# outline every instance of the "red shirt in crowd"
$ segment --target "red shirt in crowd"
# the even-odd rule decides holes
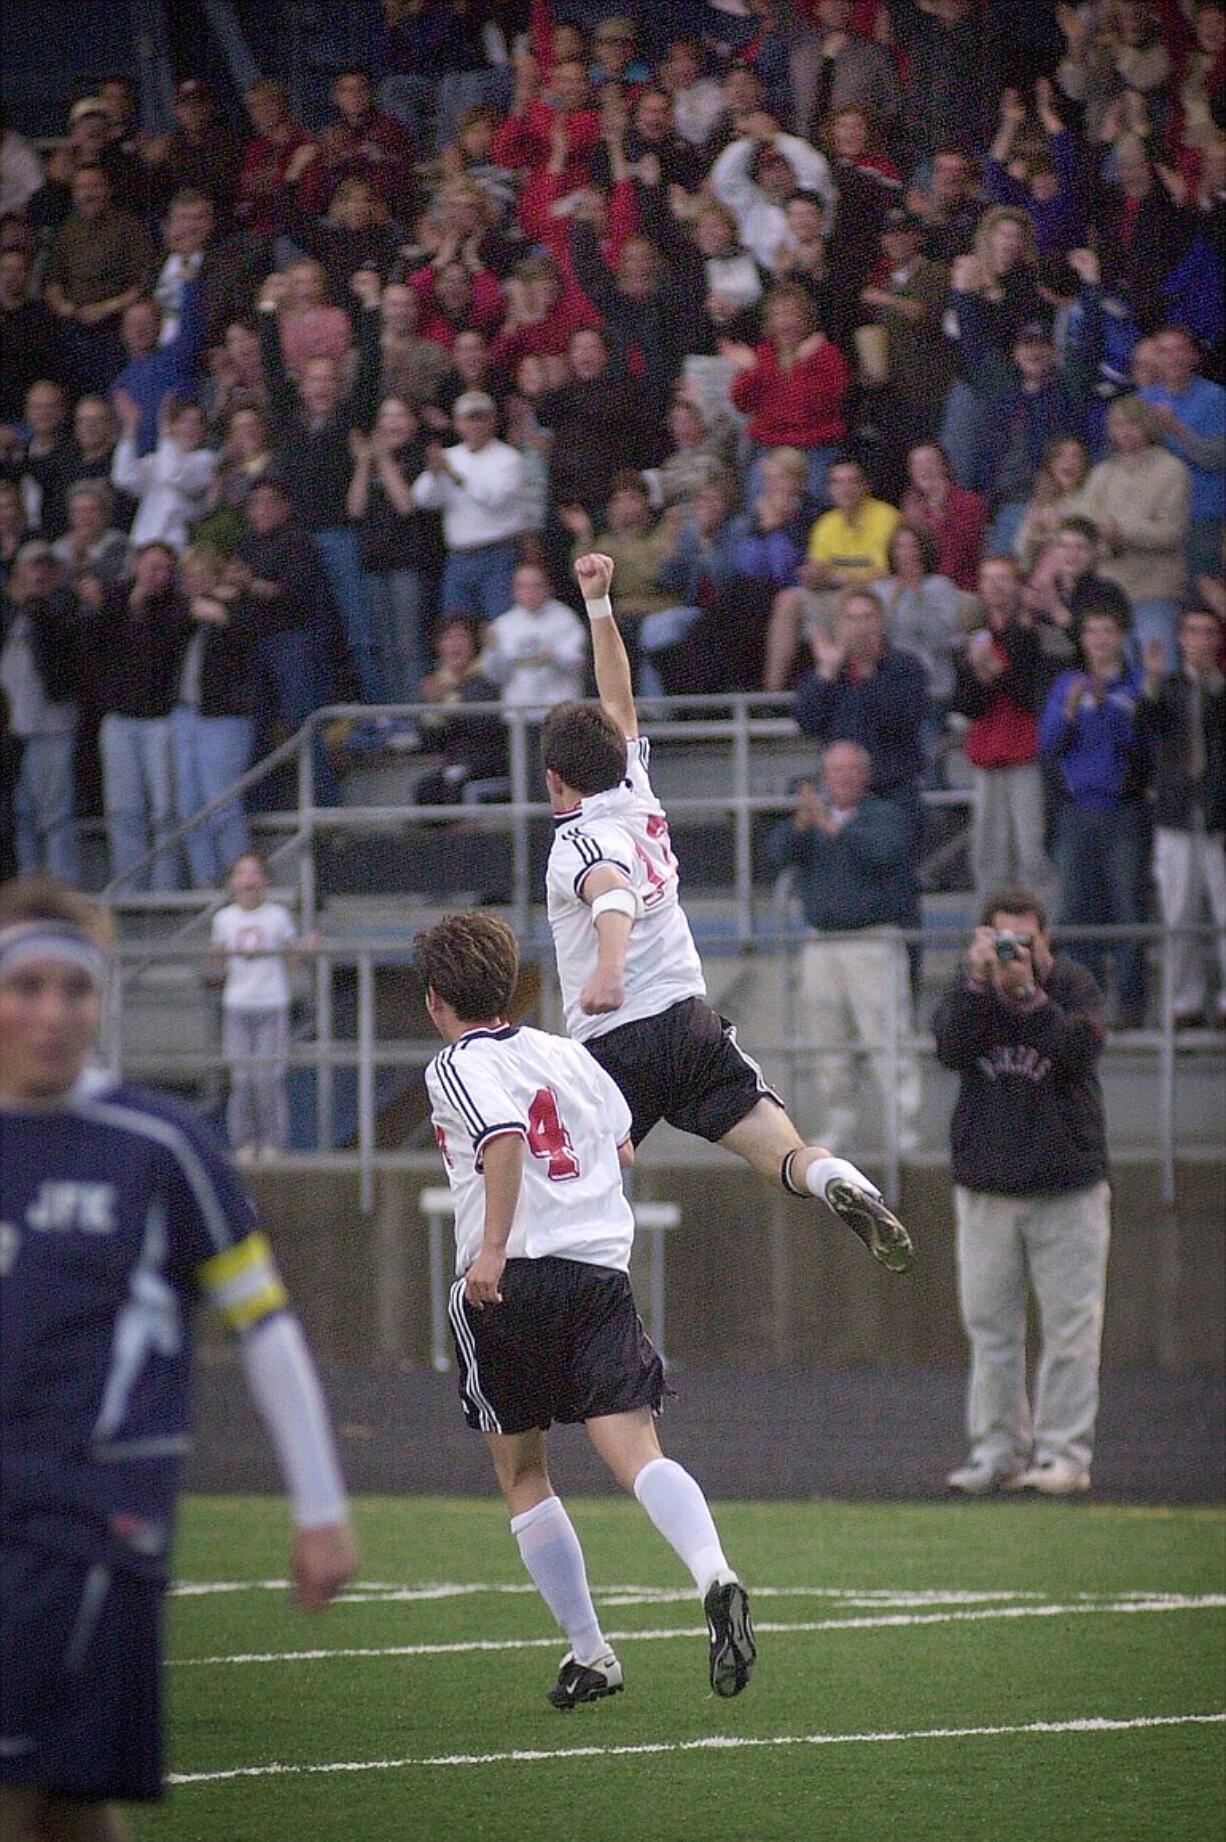
[[[935,515],[925,498],[914,487],[907,490],[901,507],[904,518],[928,528],[938,545],[939,572],[964,591],[973,592],[976,588],[987,528],[987,508],[979,494],[951,484],[940,515]]]
[[[749,416],[748,433],[753,441],[766,447],[789,446],[806,449],[835,444],[843,440],[848,429],[842,408],[852,381],[848,365],[836,346],[824,339],[813,352],[784,369],[773,345],[764,342],[756,347],[754,365],[740,372],[732,382],[731,397],[736,409]]]

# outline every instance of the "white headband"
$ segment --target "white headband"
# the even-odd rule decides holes
[[[0,929],[0,981],[6,979],[20,966],[30,962],[51,960],[72,965],[86,972],[99,990],[104,985],[109,969],[108,957],[102,948],[83,930],[71,923],[47,919],[37,919]]]

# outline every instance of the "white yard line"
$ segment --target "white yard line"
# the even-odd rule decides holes
[[[704,1751],[961,1740],[981,1738],[1078,1734],[1110,1734],[1158,1728],[1226,1723],[1226,1712],[1147,1716],[1118,1719],[1099,1716],[1008,1725],[867,1732],[761,1736],[716,1735],[683,1741],[459,1754],[299,1765],[272,1763],[207,1772],[171,1773],[168,1782],[175,1787],[277,1776],[318,1775],[409,1769],[429,1769],[643,1756]]]
[[[1214,1609],[1226,1606],[1226,1594],[1124,1598],[1103,1602],[1079,1600],[1069,1603],[1001,1605],[971,1609],[947,1609],[927,1613],[903,1612],[788,1623],[754,1621],[758,1633],[804,1634],[843,1630],[894,1629],[933,1625],[1016,1619],[1139,1614]],[[246,1653],[171,1659],[174,1668],[402,1657],[418,1657],[511,1651],[558,1646],[557,1635],[546,1638],[484,1639],[443,1643],[366,1647],[338,1647],[289,1652]],[[695,1627],[614,1631],[606,1633],[611,1643],[693,1638],[699,1634]]]

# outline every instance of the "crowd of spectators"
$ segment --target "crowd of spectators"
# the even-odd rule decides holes
[[[73,101],[60,144],[41,155],[0,121],[0,675],[5,779],[20,865],[77,875],[76,816],[101,805],[115,873],[137,886],[216,885],[249,842],[241,806],[223,808],[184,854],[159,848],[173,826],[225,791],[270,735],[339,697],[369,705],[474,702],[471,686],[534,714],[585,681],[585,630],[569,615],[572,555],[592,544],[610,553],[639,690],[650,696],[766,690],[791,699],[803,734],[862,750],[867,799],[889,801],[914,852],[921,791],[957,744],[979,788],[973,869],[980,893],[1016,878],[1054,893],[1065,922],[1139,922],[1148,910],[1156,775],[1163,912],[1187,920],[1201,883],[1225,921],[1221,848],[1224,122],[1226,10],[1201,0],[794,0],[693,0],[623,18],[588,0],[491,8],[449,0],[388,0],[379,68],[337,73],[330,120],[311,133],[277,80],[254,83],[239,133],[197,73],[180,72],[171,133],[141,133],[133,82],[116,74]],[[433,789],[500,781],[506,754],[476,717],[478,744],[445,742]],[[376,714],[359,731],[366,745],[418,750],[448,728]],[[1120,951],[1113,997],[1125,1022],[1143,1014],[1143,965]],[[333,762],[320,751],[318,797],[334,795]],[[1190,1016],[1204,995],[1191,968],[1181,983]]]

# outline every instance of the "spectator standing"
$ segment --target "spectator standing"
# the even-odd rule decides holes
[[[245,103],[256,134],[244,147],[236,187],[236,215],[245,230],[268,237],[279,230],[279,199],[285,190],[295,188],[305,210],[317,208],[320,184],[316,144],[291,117],[289,93],[281,83],[262,78],[246,92]]]
[[[945,144],[932,157],[930,178],[927,187],[914,182],[906,194],[906,206],[920,218],[924,226],[922,249],[927,257],[948,267],[972,248],[984,206],[978,192],[977,182],[968,154],[961,146]]]
[[[1224,495],[1226,491],[1226,389],[1200,374],[1198,346],[1194,335],[1184,327],[1172,326],[1161,329],[1154,345],[1160,381],[1140,391],[1141,398],[1154,409],[1165,447],[1187,465],[1191,484],[1187,549],[1188,574],[1193,581],[1202,573],[1213,573],[1221,564]]]
[[[412,488],[426,460],[426,440],[414,410],[402,399],[390,395],[382,400],[370,438],[353,431],[355,465],[348,498],[349,515],[357,522],[362,559],[373,610],[376,649],[385,696],[393,703],[417,703],[426,663],[426,638],[444,556],[438,516],[415,507]],[[401,730],[402,742],[415,732]]]
[[[807,1026],[820,1051],[817,1066],[821,1141],[837,1154],[847,1146],[857,1128],[856,1085],[851,1050],[857,1044],[871,1063],[887,1118],[894,1107],[900,1150],[915,1150],[921,1093],[919,1069],[913,1053],[904,1049],[893,1057],[887,1045],[912,1029],[906,955],[891,933],[909,922],[906,892],[915,875],[913,834],[898,804],[868,793],[872,767],[866,749],[853,742],[833,742],[823,751],[821,786],[802,782],[793,819],[783,821],[771,837],[771,855],[774,868],[793,867],[808,930],[800,958],[800,997]],[[855,938],[828,939],[832,933]]]
[[[343,181],[354,177],[367,183],[387,207],[393,208],[407,220],[410,216],[415,186],[413,167],[414,148],[411,136],[399,120],[374,108],[370,75],[366,70],[355,66],[338,72],[331,94],[339,119],[326,126],[318,140],[323,202],[329,201]]]
[[[395,396],[419,406],[436,404],[449,371],[448,353],[434,341],[423,338],[418,333],[418,296],[407,283],[399,282],[385,285],[380,298],[380,368],[379,397]]]
[[[166,397],[158,413],[158,441],[153,453],[138,457],[137,448],[141,410],[135,400],[121,393],[117,402],[123,433],[115,451],[111,477],[116,488],[135,495],[138,502],[131,533],[132,545],[163,544],[176,553],[186,545],[192,524],[205,515],[216,466],[217,455],[206,445],[207,433],[202,410],[194,403],[177,404],[173,397]]]
[[[732,403],[748,419],[748,433],[758,452],[781,446],[795,447],[807,455],[809,494],[819,505],[827,500],[827,472],[848,429],[843,407],[851,385],[851,373],[841,353],[819,328],[810,294],[794,282],[774,288],[763,307],[763,339],[756,348],[723,341],[720,352],[738,367],[731,388]],[[752,498],[759,482],[752,468],[747,493]]]
[[[318,936],[308,935],[299,944],[292,916],[282,904],[269,900],[266,866],[258,853],[246,852],[233,864],[229,877],[230,902],[213,916],[211,941],[225,970],[222,992],[222,1052],[229,1067],[230,1093],[227,1108],[227,1130],[236,1159],[246,1163],[257,1157],[275,1157],[287,1148],[289,1139],[288,1074],[290,995],[285,953],[296,944],[311,949],[321,944]]]
[[[286,285],[283,277],[273,277],[265,284],[260,305],[260,348],[277,451],[277,465],[300,521],[316,541],[343,619],[363,701],[382,702],[373,633],[370,603],[362,573],[357,533],[345,509],[354,466],[350,440],[352,430],[367,431],[374,420],[379,369],[378,324],[380,285],[375,273],[364,269],[350,283],[360,305],[357,323],[358,368],[348,398],[344,395],[341,370],[334,358],[318,357],[306,362],[297,388],[288,377],[275,318]]]
[[[945,405],[941,438],[960,486],[982,490],[991,433],[991,402],[1009,375],[1009,361],[1021,329],[1045,320],[1046,312],[1036,278],[1037,257],[1030,221],[1026,213],[1008,205],[989,209],[976,228],[974,254],[957,257],[952,265],[948,325],[956,342],[958,370]]]
[[[71,184],[72,210],[56,234],[45,275],[44,298],[59,322],[61,352],[67,376],[78,391],[107,391],[122,364],[120,325],[122,314],[151,285],[156,267],[152,241],[140,220],[113,205],[111,183],[101,166],[81,166],[74,173]]]
[[[820,624],[831,630],[839,592],[851,585],[866,585],[883,580],[890,574],[889,545],[899,521],[897,509],[871,496],[867,476],[859,463],[850,457],[839,457],[829,469],[829,485],[833,506],[814,523],[809,536],[806,556],[798,571],[799,587],[782,591],[774,606],[767,641],[765,689],[784,690],[790,681],[802,631],[812,633]]]
[[[833,741],[854,741],[867,749],[872,765],[871,792],[898,799],[918,824],[917,783],[925,765],[920,733],[926,710],[925,674],[921,661],[887,643],[885,610],[873,589],[852,586],[841,591],[833,631],[818,624],[810,637],[815,667],[802,681],[796,693],[795,714],[800,731],[823,745]]]
[[[131,550],[127,536],[112,525],[115,496],[103,479],[80,479],[69,489],[67,497],[68,529],[51,549],[66,579],[70,583],[83,573],[94,575],[104,587],[111,587],[130,573]]]
[[[953,355],[941,325],[948,289],[948,270],[922,253],[923,220],[904,207],[894,203],[885,213],[880,236],[880,259],[858,296],[864,319],[885,328],[885,398],[876,419],[882,427],[886,457],[895,479],[901,475],[904,456],[918,443],[931,442],[936,435],[953,374]]]
[[[1163,922],[1173,929],[1199,926],[1205,899],[1219,934],[1215,945],[1219,971],[1217,1019],[1226,1024],[1226,687],[1220,665],[1223,630],[1222,618],[1208,609],[1194,606],[1183,613],[1179,630],[1180,668],[1168,675],[1156,642],[1151,642],[1144,659],[1145,673],[1137,709],[1137,733],[1152,744],[1154,755],[1155,836],[1154,869]],[[1169,1002],[1176,1029],[1201,1022],[1207,994],[1206,965],[1211,956],[1202,941],[1185,937],[1172,942],[1173,961]]]
[[[1145,800],[1145,752],[1136,731],[1137,676],[1125,664],[1126,624],[1117,609],[1089,610],[1082,624],[1081,645],[1087,669],[1063,672],[1053,684],[1040,720],[1040,749],[1057,767],[1065,796],[1057,825],[1056,860],[1060,881],[1062,919],[1066,926],[1137,926],[1145,920],[1145,889],[1150,853],[1150,822]],[[1144,951],[1139,942],[1123,941],[1113,948],[1117,1028],[1141,1027],[1145,1001]],[[1101,943],[1079,941],[1070,950],[1102,984],[1105,955]]]
[[[7,217],[11,214],[21,214],[30,200],[43,184],[42,166],[36,151],[26,139],[10,127],[0,111],[0,216]]]
[[[157,445],[159,412],[169,394],[181,402],[194,399],[202,331],[200,283],[191,279],[183,287],[177,333],[171,341],[162,341],[162,312],[154,299],[145,295],[131,304],[121,318],[122,336],[127,362],[114,380],[110,396],[117,409],[125,397],[136,402],[142,411],[136,434],[138,455],[145,456]]]
[[[213,97],[202,79],[188,76],[176,85],[173,108],[175,127],[171,134],[151,137],[142,146],[142,156],[150,168],[153,188],[167,198],[184,189],[199,192],[210,200],[223,231],[232,229],[236,187],[243,152],[229,124],[218,116]]]
[[[514,604],[487,627],[480,669],[501,688],[503,708],[519,710],[534,722],[541,722],[556,704],[581,698],[588,648],[586,628],[574,611],[553,596],[547,572],[537,563],[523,563],[514,571]]]
[[[1178,611],[1188,583],[1186,557],[1192,483],[1185,463],[1160,445],[1161,427],[1153,408],[1137,398],[1123,398],[1112,404],[1106,425],[1113,453],[1092,469],[1082,493],[1080,511],[1096,525],[1106,548],[1100,572],[1123,590],[1131,604],[1136,644],[1142,648],[1150,638],[1162,640],[1169,669],[1175,664]]]
[[[28,520],[45,541],[53,542],[63,534],[67,524],[67,490],[75,475],[76,454],[66,418],[65,394],[59,383],[43,378],[32,385],[26,396],[25,419],[30,432],[19,467]]]
[[[99,736],[112,882],[120,882],[124,890],[171,891],[181,885],[176,853],[165,846],[175,821],[171,720],[189,627],[186,606],[175,585],[176,553],[165,543],[151,542],[137,553],[133,582],[105,591],[89,577],[82,578],[78,591],[86,608],[81,637],[83,669],[101,679],[99,703],[103,713]],[[159,854],[137,870],[152,847]]]
[[[477,609],[484,619],[492,620],[512,603],[512,580],[522,522],[523,459],[517,451],[495,437],[497,411],[493,399],[482,392],[465,392],[454,405],[454,417],[460,442],[446,448],[434,441],[426,449],[427,466],[412,484],[412,501],[422,511],[441,511],[446,552],[441,589],[443,612]]]
[[[1045,807],[1042,775],[1038,759],[1037,714],[1042,698],[1042,658],[1038,632],[1023,608],[1019,567],[1013,557],[985,557],[978,582],[985,623],[970,636],[955,660],[954,712],[970,720],[962,746],[971,769],[974,792],[971,867],[978,900],[983,903],[994,889],[1021,878],[1032,888],[1049,888],[1052,874],[1044,852]]]
[[[925,668],[929,703],[930,741],[938,743],[954,687],[953,655],[960,637],[958,592],[954,584],[940,572],[936,542],[926,528],[901,520],[895,527],[888,546],[889,577],[875,587],[885,609],[889,642],[919,659]]]
[[[790,235],[785,212],[786,201],[797,189],[820,194],[826,210],[825,231],[830,231],[837,196],[826,158],[804,140],[780,133],[772,117],[758,112],[749,118],[746,131],[723,150],[710,172],[708,182],[716,198],[736,215],[742,242],[765,269],[772,269],[779,249],[787,244]]]
[[[73,764],[77,725],[78,663],[75,598],[63,587],[51,546],[32,540],[18,549],[0,603],[0,693],[7,705],[6,733],[21,745],[12,799],[17,866],[22,874],[44,869],[75,886],[79,879]]]
[[[558,507],[559,518],[574,539],[572,558],[576,558],[594,547],[613,559],[625,597],[619,602],[619,613],[626,624],[623,633],[634,668],[640,663],[640,631],[643,621],[664,611],[670,598],[661,581],[661,572],[674,547],[673,520],[655,517],[645,479],[633,469],[623,469],[612,478],[607,511],[607,526],[596,534],[586,512],[579,506]]]
[[[570,381],[554,389],[543,389],[532,400],[538,422],[554,435],[550,452],[550,501],[554,505],[579,504],[595,522],[602,520],[613,476],[622,468],[641,464],[647,444],[642,398],[635,381],[611,365],[609,344],[603,332],[592,328],[579,328],[572,334],[568,349]]]
[[[965,593],[976,588],[986,533],[986,508],[980,495],[956,485],[947,455],[935,442],[925,442],[912,449],[907,458],[907,487],[901,503],[902,517],[929,530],[937,544],[939,571]]]
[[[903,94],[903,118],[912,157],[917,162],[947,146],[978,147],[986,144],[994,99],[986,67],[987,49],[982,16],[972,0],[940,0],[924,5],[918,0],[884,0],[893,35],[908,62],[909,79]]]
[[[58,366],[58,338],[56,321],[45,302],[33,296],[31,285],[31,259],[25,247],[0,248],[0,425],[20,423],[28,390],[37,380],[53,378]]]
[[[951,1130],[960,1308],[971,1351],[966,1414],[970,1453],[946,1481],[959,1495],[982,1496],[1001,1488],[1066,1498],[1089,1490],[1099,1389],[1099,1365],[1110,1226],[1106,1128],[1097,1068],[1103,1037],[1101,993],[1085,967],[1051,952],[1043,903],[1028,889],[1006,886],[989,897],[965,961],[933,1018],[938,1057],[960,1077]],[[1039,1307],[1040,1359],[1032,1413],[1026,1390],[1026,1306],[1028,1281]]]
[[[853,0],[820,0],[811,11],[814,21],[813,27],[797,21],[790,34],[789,71],[797,128],[815,140],[818,128],[834,112],[848,106],[868,110],[887,142],[895,138],[902,101],[897,71],[887,48],[856,29]]]
[[[180,558],[180,582],[190,618],[171,721],[177,818],[181,824],[192,819],[242,777],[254,750],[256,714],[261,692],[256,651],[264,615],[259,602],[223,585],[221,555],[204,544],[190,545]],[[185,844],[193,888],[222,888],[232,865],[251,846],[241,796],[186,833]]]

